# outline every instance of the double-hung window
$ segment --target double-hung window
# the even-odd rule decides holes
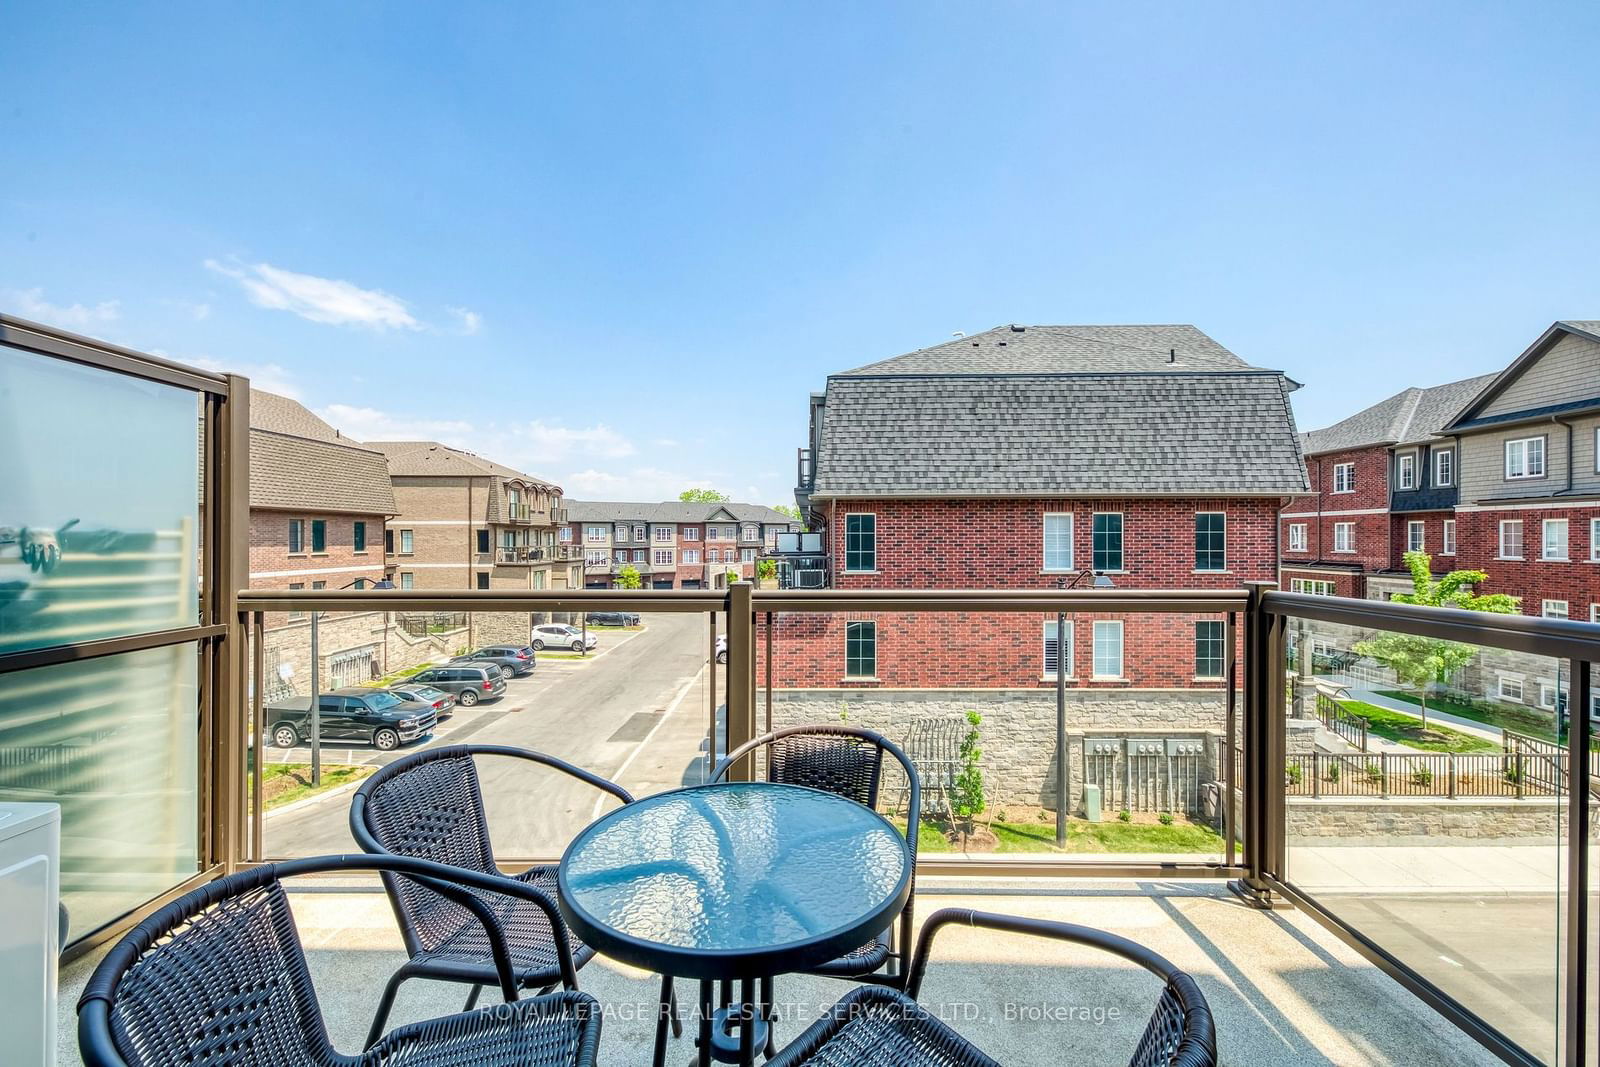
[[[1066,622],[1062,635],[1062,643],[1057,642],[1057,621],[1048,619],[1043,625],[1043,675],[1053,679],[1057,673],[1060,653],[1065,651],[1066,677],[1073,678],[1073,650],[1074,624],[1070,621]],[[1065,646],[1063,651],[1061,643]]]
[[[414,588],[414,574],[411,572],[402,572],[399,574],[400,584],[400,588],[408,590]]]
[[[1195,515],[1195,571],[1226,571],[1226,514],[1221,512],[1200,512]]]
[[[1508,700],[1520,703],[1524,701],[1524,680],[1522,675],[1499,674],[1498,679],[1498,694],[1501,699]]]
[[[1353,492],[1355,488],[1355,463],[1341,463],[1335,465],[1333,471],[1333,493],[1346,493]]]
[[[1093,518],[1093,570],[1097,572],[1121,572],[1124,568],[1124,516],[1120,513],[1094,513]]]
[[[1600,562],[1600,518],[1595,518],[1590,520],[1590,540],[1589,559],[1593,562]]]
[[[1541,558],[1546,560],[1565,561],[1569,558],[1569,524],[1566,518],[1545,518],[1542,524],[1542,535]]]
[[[845,646],[845,676],[851,678],[873,678],[876,674],[876,624],[872,622],[847,622]]]
[[[1441,555],[1454,555],[1456,551],[1456,519],[1444,519],[1442,526],[1442,536]]]
[[[1499,558],[1506,559],[1523,559],[1523,523],[1521,519],[1516,520],[1501,520],[1499,524]]]
[[[1542,615],[1547,618],[1556,619],[1569,619],[1569,606],[1567,600],[1545,599],[1542,603]]]
[[[399,532],[399,554],[413,554],[414,533],[412,529],[401,529]]]
[[[1307,524],[1303,523],[1290,524],[1288,529],[1289,539],[1289,552],[1306,552],[1308,548]]]
[[[1333,551],[1337,553],[1355,553],[1355,524],[1351,522],[1340,522],[1333,525]]]
[[[1098,678],[1121,679],[1123,670],[1123,623],[1119,620],[1100,620],[1093,623],[1093,675]]]
[[[1433,485],[1438,488],[1454,486],[1455,449],[1451,448],[1436,449],[1433,453],[1434,470]]]
[[[1046,513],[1043,518],[1043,571],[1071,572],[1074,568],[1073,549],[1073,516],[1069,513]]]
[[[1225,655],[1225,631],[1223,622],[1215,620],[1203,620],[1195,623],[1195,677],[1203,680],[1224,677]]]
[[[326,537],[326,520],[317,519],[311,521],[311,552],[319,554],[327,551]]]
[[[1504,446],[1505,464],[1505,479],[1539,478],[1545,476],[1545,438],[1541,436],[1506,441]]]
[[[868,513],[855,513],[845,515],[845,572],[871,572],[876,570],[876,515]]]
[[[1414,451],[1397,455],[1397,485],[1399,489],[1409,490],[1417,488],[1417,456]]]
[[[287,550],[291,555],[305,552],[304,541],[304,519],[289,519],[288,523]]]
[[[1419,519],[1407,522],[1407,552],[1420,552],[1425,550],[1425,523]]]
[[[366,530],[367,524],[363,521],[354,521],[352,529],[352,547],[354,552],[360,553],[366,551]]]

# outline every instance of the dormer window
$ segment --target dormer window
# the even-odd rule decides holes
[[[1402,490],[1412,490],[1417,488],[1417,456],[1414,451],[1397,455],[1397,487]]]

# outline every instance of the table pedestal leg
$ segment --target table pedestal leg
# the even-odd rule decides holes
[[[713,999],[714,989],[712,981],[703,979],[699,982],[700,1017],[698,1021],[698,1056],[697,1060],[699,1067],[710,1067],[712,1060],[712,1038],[713,1016],[715,1007]]]

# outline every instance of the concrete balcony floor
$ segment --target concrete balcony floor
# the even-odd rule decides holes
[[[918,920],[940,907],[967,907],[1075,922],[1113,931],[1154,948],[1196,977],[1216,1015],[1223,1064],[1391,1065],[1485,1065],[1499,1062],[1299,911],[1261,912],[1241,904],[1220,881],[1139,881],[1039,879],[985,882],[931,878],[919,879]],[[1160,989],[1154,977],[1114,957],[1073,946],[952,927],[940,934],[922,997],[979,1047],[1009,1066],[1126,1063]],[[370,886],[300,881],[292,899],[332,1038],[346,1052],[358,1049],[385,981],[404,958],[387,899]],[[649,1063],[657,979],[599,956],[580,972],[580,986],[606,1005],[601,1060],[611,1066]],[[840,981],[788,975],[777,981],[780,1045],[849,987]],[[403,987],[391,1022],[396,1024],[459,1011],[467,988],[416,980]],[[66,967],[61,977],[61,1064],[77,1064],[74,1004],[99,954]],[[669,1045],[669,1064],[689,1063],[694,1048],[688,1036]],[[697,996],[693,983],[679,982],[680,999]]]

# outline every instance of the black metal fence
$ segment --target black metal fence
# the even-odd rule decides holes
[[[1353,745],[1363,752],[1368,751],[1368,725],[1365,719],[1348,713],[1336,700],[1324,693],[1318,692],[1316,699],[1316,708],[1318,716],[1325,727],[1347,742]]]

